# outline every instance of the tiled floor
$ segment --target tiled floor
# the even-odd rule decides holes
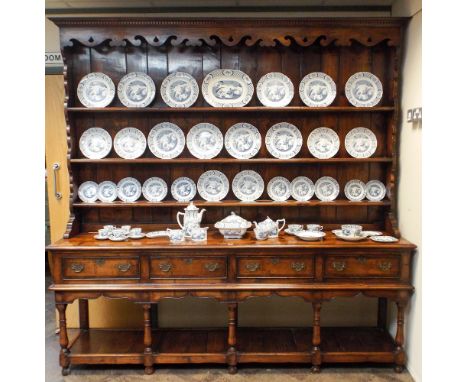
[[[371,368],[341,367],[339,368],[326,366],[320,374],[311,374],[308,368],[304,367],[296,368],[282,366],[277,368],[253,368],[241,367],[236,375],[228,375],[225,367],[212,368],[190,367],[164,368],[158,367],[153,375],[149,376],[143,374],[143,367],[109,367],[73,366],[71,374],[65,378],[61,374],[61,369],[58,364],[58,356],[59,352],[58,337],[55,333],[55,311],[52,292],[46,291],[45,310],[46,324],[45,328],[46,382],[126,382],[133,381],[137,382],[144,381],[171,382],[241,382],[245,381],[266,382],[296,382],[300,381],[329,382],[407,382],[414,381],[408,373],[396,374],[391,367]],[[46,276],[46,288],[51,282],[50,277]]]

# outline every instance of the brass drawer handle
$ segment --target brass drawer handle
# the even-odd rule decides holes
[[[72,265],[71,263],[71,268],[75,273],[79,273],[83,271],[84,269],[84,265],[82,264],[73,263]]]
[[[257,271],[260,267],[260,264],[258,263],[247,263],[245,266],[245,267],[248,271],[253,272]]]
[[[379,262],[378,265],[379,269],[383,271],[389,271],[391,269],[392,265],[392,263],[390,262]]]
[[[126,272],[131,268],[131,264],[118,264],[117,267],[121,272]]]
[[[340,272],[346,269],[346,263],[343,261],[333,261],[332,265],[335,270]]]
[[[162,272],[169,272],[172,268],[172,264],[168,263],[162,263],[159,265],[159,269],[160,268]]]
[[[219,263],[206,263],[204,266],[206,270],[210,271],[208,272],[213,272],[220,268],[220,267]]]
[[[297,272],[299,272],[305,269],[305,267],[306,267],[304,262],[292,262],[291,264],[291,268]]]

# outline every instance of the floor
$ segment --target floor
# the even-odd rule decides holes
[[[242,382],[246,381],[265,382],[392,382],[409,382],[413,380],[408,372],[397,374],[389,367],[370,367],[366,368],[348,367],[325,367],[320,374],[311,374],[307,367],[290,367],[266,368],[240,367],[237,375],[228,375],[225,367],[207,368],[195,367],[157,368],[154,374],[150,376],[144,375],[142,367],[122,367],[74,366],[70,375],[66,377],[61,376],[61,369],[58,364],[59,350],[58,337],[55,333],[55,309],[53,301],[53,294],[46,289],[51,282],[50,276],[46,275],[45,282],[46,286],[45,303],[45,353],[46,369],[45,382],[52,382],[141,382],[146,381],[169,382]]]

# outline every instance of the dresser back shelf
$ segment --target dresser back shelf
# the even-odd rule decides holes
[[[64,66],[66,98],[65,103],[68,143],[68,170],[70,174],[70,219],[63,239],[51,245],[53,285],[59,317],[62,373],[69,374],[71,364],[142,364],[149,375],[159,363],[226,363],[229,373],[236,373],[238,363],[303,362],[318,372],[323,362],[374,362],[394,364],[396,371],[402,371],[406,361],[404,347],[404,310],[413,290],[410,279],[413,245],[402,238],[397,243],[347,242],[337,240],[330,231],[345,223],[357,223],[369,230],[377,230],[399,237],[397,211],[399,88],[402,31],[406,20],[398,18],[281,19],[99,18],[59,18],[52,19],[59,27]],[[224,147],[216,158],[205,160],[194,158],[186,147],[176,159],[158,159],[147,149],[140,158],[133,160],[120,159],[113,149],[105,159],[89,160],[79,150],[79,138],[89,127],[102,127],[113,137],[124,127],[136,127],[147,136],[154,125],[166,121],[174,123],[186,134],[197,123],[208,122],[217,126],[223,134],[235,123],[248,122],[256,126],[262,137],[261,149],[254,158],[243,160],[232,158]],[[187,206],[172,199],[169,187],[176,178],[186,176],[195,181],[207,170],[221,170],[231,182],[236,174],[246,169],[257,171],[265,181],[265,192],[257,202],[240,202],[231,190],[221,202],[206,202],[195,196],[197,206],[208,209],[201,225],[210,227],[207,242],[171,244],[167,237],[116,242],[94,240],[95,232],[105,224],[141,226],[145,232],[176,227],[176,213]],[[294,98],[286,108],[263,107],[255,94],[246,107],[224,108],[210,106],[201,95],[201,82],[209,72],[219,68],[241,70],[249,76],[255,87],[260,77],[270,72],[282,72],[294,83]],[[82,77],[91,72],[104,72],[116,85],[129,72],[144,72],[152,78],[157,88],[155,100],[146,108],[125,108],[117,96],[107,108],[85,108],[77,98],[77,86]],[[238,328],[237,305],[251,296],[298,296],[314,306],[310,328]],[[164,298],[181,298],[187,296],[212,298],[228,306],[227,328],[223,329],[184,330],[160,329],[154,326],[157,303]],[[321,223],[328,234],[322,242],[305,242],[281,232],[280,238],[257,242],[251,230],[241,240],[225,240],[212,226],[233,211],[250,221],[285,218],[288,223]],[[168,195],[161,203],[150,203],[141,198],[135,203],[84,203],[76,196],[79,185],[87,180],[117,182],[130,175],[142,183],[155,175],[165,180],[169,189]],[[140,331],[107,331],[89,328],[88,301],[101,296],[127,299],[143,306],[144,320]],[[360,294],[378,299],[377,326],[372,328],[321,328],[320,307],[338,297],[352,297]],[[314,181],[323,176],[335,177],[340,186],[340,194],[334,202],[321,202],[315,197],[307,202],[269,200],[266,185],[275,176],[284,176],[291,181],[298,176],[306,176]],[[166,106],[159,91],[164,77],[177,71],[190,73],[200,86],[200,94],[194,105],[186,109]],[[345,96],[345,83],[351,75],[361,71],[371,72],[382,81],[383,96],[379,104],[372,108],[352,107]],[[304,105],[299,96],[299,83],[304,76],[315,71],[326,72],[336,83],[337,97],[329,107],[312,108]],[[290,122],[301,131],[303,142],[300,152],[292,159],[274,159],[266,148],[265,137],[269,127],[280,122]],[[345,184],[352,179],[382,181],[388,188],[388,196],[380,202],[349,202],[344,195]],[[340,137],[340,148],[334,158],[314,159],[307,147],[307,138],[314,128],[331,127]],[[345,135],[354,127],[367,127],[373,131],[378,141],[376,152],[370,158],[354,159],[345,150]],[[80,301],[80,330],[67,332],[65,311],[68,305],[76,299]],[[397,336],[391,337],[386,328],[387,300],[398,304]],[[359,343],[353,340],[352,331],[361,333]],[[293,341],[295,346],[279,346]]]

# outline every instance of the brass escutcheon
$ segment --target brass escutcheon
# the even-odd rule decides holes
[[[189,265],[193,263],[193,259],[191,258],[184,258],[184,263],[189,264]]]
[[[96,265],[101,266],[105,263],[105,260],[102,258],[97,259],[95,261]]]
[[[279,258],[276,257],[271,259],[271,263],[274,265],[277,265],[279,262]]]

